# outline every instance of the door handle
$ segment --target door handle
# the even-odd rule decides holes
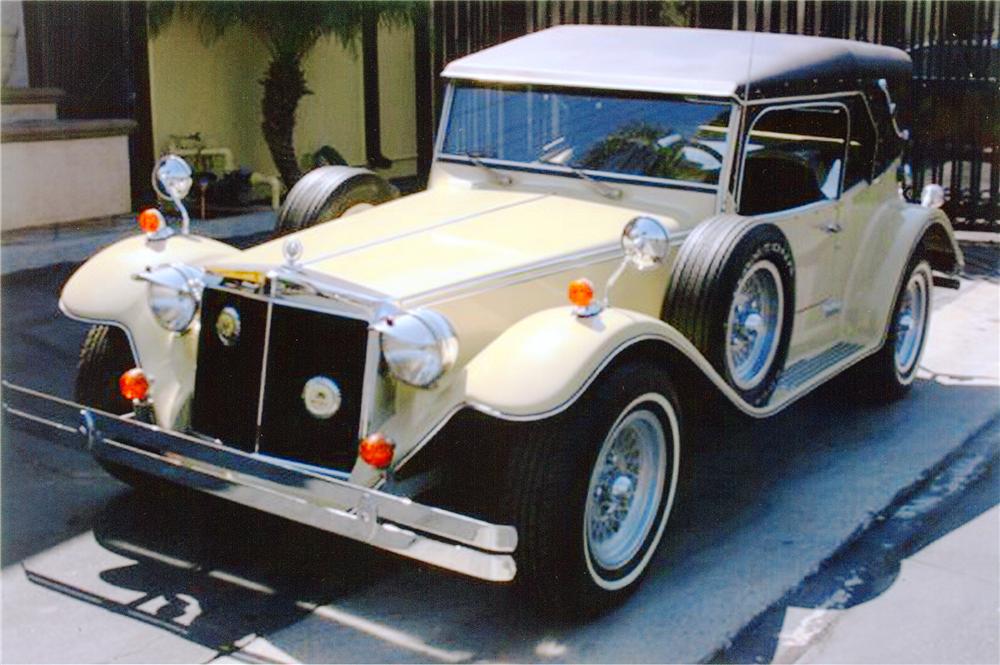
[[[823,231],[829,234],[833,234],[840,233],[843,229],[842,225],[837,221],[831,221],[826,223],[822,227]]]

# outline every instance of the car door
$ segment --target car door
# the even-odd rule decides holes
[[[834,240],[834,254],[830,277],[831,285],[837,290],[832,296],[834,303],[845,311],[849,309],[851,296],[865,291],[871,275],[857,273],[859,257],[866,256],[865,238],[869,237],[867,227],[876,216],[879,209],[895,186],[895,180],[885,173],[875,179],[875,156],[878,136],[873,119],[860,93],[846,100],[850,120],[848,150],[843,189],[839,203],[838,228]],[[840,337],[850,338],[855,332],[845,325],[840,330]]]
[[[836,340],[839,328],[842,286],[839,282],[840,245],[843,231],[841,198],[849,125],[849,111],[843,103],[830,101],[767,107],[756,113],[745,139],[739,193],[739,213],[766,220],[781,229],[787,237],[795,262],[795,320],[789,358],[794,359],[824,349]]]

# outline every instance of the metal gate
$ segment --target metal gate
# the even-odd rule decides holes
[[[945,186],[947,197],[945,208],[957,228],[1000,232],[1000,0],[733,0],[664,2],[644,0],[459,0],[428,3],[417,18],[415,43],[419,164],[422,175],[430,168],[432,137],[441,99],[438,76],[446,63],[464,55],[541,28],[569,23],[637,25],[669,25],[806,34],[862,40],[895,46],[910,52],[914,65],[908,123],[914,130],[910,158],[914,171],[913,196],[926,182],[935,181]]]

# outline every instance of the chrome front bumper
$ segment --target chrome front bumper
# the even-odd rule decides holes
[[[8,414],[77,435],[95,457],[151,474],[213,495],[456,572],[494,582],[511,581],[517,568],[512,555],[518,541],[515,527],[496,525],[337,479],[281,465],[280,461],[265,458],[124,417],[117,416],[3,381],[3,408]]]

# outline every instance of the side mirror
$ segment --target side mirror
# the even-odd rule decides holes
[[[168,154],[159,159],[152,172],[152,183],[154,190],[161,198],[169,200],[177,207],[182,217],[182,234],[188,234],[190,219],[182,200],[189,192],[193,183],[193,172],[189,164],[178,155]]]
[[[654,269],[661,265],[669,250],[669,233],[658,221],[650,217],[640,216],[631,220],[624,228],[621,238],[621,242],[627,261],[640,271],[646,271]]]
[[[631,265],[640,271],[650,271],[662,265],[669,251],[670,243],[669,233],[661,223],[652,217],[638,216],[627,223],[622,231],[621,244],[626,257],[608,279],[605,286],[603,299],[589,306],[577,308],[577,316],[588,317],[596,315],[609,305],[609,295],[612,288],[628,266]]]
[[[183,199],[189,192],[193,183],[192,170],[185,160],[173,154],[168,154],[161,158],[155,166],[153,174],[153,186],[158,195],[168,200]]]

